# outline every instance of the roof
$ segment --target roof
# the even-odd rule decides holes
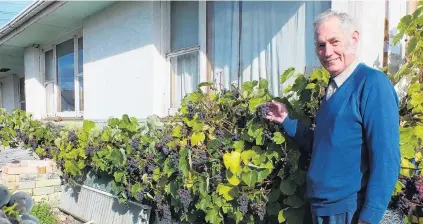
[[[116,2],[114,1],[35,1],[18,14],[0,29],[0,68],[10,68],[9,72],[0,72],[0,78],[12,74],[19,74],[23,75],[24,71],[24,48],[34,45],[41,45],[63,35],[76,29],[82,26],[83,22],[90,16],[100,11]]]

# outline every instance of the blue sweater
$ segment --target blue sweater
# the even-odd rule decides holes
[[[313,214],[320,216],[329,216],[350,211],[355,211],[361,205],[360,219],[372,224],[380,223],[389,202],[399,175],[401,158],[399,146],[399,104],[397,95],[392,85],[384,73],[360,63],[354,71],[334,94],[327,100],[323,99],[316,117],[316,126],[314,131],[299,121],[288,116],[281,125],[282,129],[305,149],[312,152],[311,162],[307,176],[307,190],[306,195],[311,205]]]

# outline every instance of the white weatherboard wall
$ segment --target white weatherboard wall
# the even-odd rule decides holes
[[[15,109],[17,104],[18,100],[16,93],[17,89],[16,83],[14,79],[13,75],[9,75],[0,79],[2,92],[2,96],[3,108],[4,108],[10,113]]]
[[[124,114],[141,119],[153,114],[160,112],[160,106],[154,105],[163,105],[163,102],[157,102],[156,94],[162,92],[155,81],[158,76],[157,72],[161,69],[154,69],[161,64],[156,62],[162,60],[157,45],[160,39],[156,33],[159,29],[153,26],[161,23],[154,22],[154,18],[161,18],[156,14],[161,12],[156,2],[119,2],[90,17],[83,25],[84,49],[84,89],[85,93],[84,106],[84,118],[91,120],[103,120],[112,117],[120,117]]]
[[[360,34],[359,46],[357,50],[358,57],[369,66],[377,68],[382,68],[384,40],[384,30],[385,10],[385,1],[381,0],[367,1],[345,0],[332,0],[332,9],[335,10],[348,13],[354,18],[358,27]]]

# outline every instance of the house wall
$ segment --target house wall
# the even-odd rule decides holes
[[[17,88],[17,84],[15,79],[13,75],[9,75],[0,79],[2,92],[2,99],[3,105],[2,105],[7,111],[11,113],[13,110],[17,108],[18,104]]]
[[[163,60],[160,54],[160,2],[119,2],[92,16],[83,24],[84,49],[84,89],[85,93],[84,102],[84,118],[92,120],[102,120],[112,117],[120,117],[125,114],[139,118],[144,118],[152,114],[163,114],[163,108],[159,105],[163,105],[161,94],[163,86],[160,88],[161,71],[160,67]]]

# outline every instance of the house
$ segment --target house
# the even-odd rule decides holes
[[[299,71],[307,73],[319,65],[314,49],[312,24],[317,15],[329,8],[348,12],[356,18],[361,34],[361,44],[358,50],[360,58],[369,65],[380,68],[390,62],[397,66],[404,55],[404,45],[390,46],[396,25],[402,17],[416,8],[416,2],[403,0],[374,0],[370,1],[333,0],[329,1],[272,1],[268,2],[240,1],[84,1],[35,1],[17,16],[0,29],[0,62],[1,106],[10,111],[14,109],[24,109],[38,119],[58,118],[82,118],[101,122],[111,117],[120,117],[125,114],[141,119],[153,114],[164,116],[177,110],[182,97],[194,89],[198,83],[205,81],[215,81],[227,89],[231,85],[262,77],[268,79],[271,92],[278,96],[282,87],[279,83],[280,76],[287,67],[294,67]]]

